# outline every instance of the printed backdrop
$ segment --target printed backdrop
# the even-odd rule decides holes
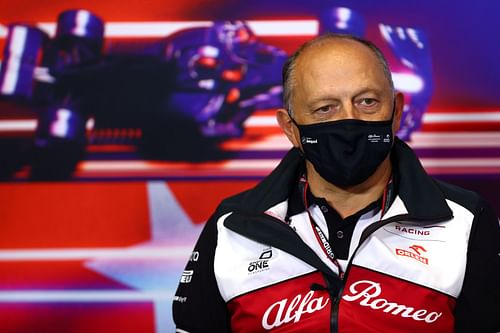
[[[0,76],[0,332],[174,332],[170,308],[175,287],[200,230],[221,199],[251,187],[272,170],[290,146],[273,117],[281,102],[281,64],[292,51],[305,41],[324,31],[351,33],[371,39],[387,54],[397,89],[405,93],[405,118],[399,135],[415,149],[428,173],[442,179],[480,192],[500,212],[497,190],[500,185],[500,66],[498,61],[500,46],[492,36],[500,27],[496,18],[500,5],[486,0],[449,3],[413,1],[213,1],[54,1],[47,3],[23,0],[3,4],[0,14],[0,48],[2,52]]]

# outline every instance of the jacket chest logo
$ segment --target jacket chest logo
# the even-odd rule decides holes
[[[415,226],[397,223],[389,225],[382,227],[385,231],[403,238],[408,239],[420,241],[438,241],[442,242],[446,241],[446,226],[441,225],[423,226]]]
[[[409,250],[405,249],[397,248],[395,250],[396,255],[401,256],[408,257],[418,261],[426,265],[430,264],[428,258],[423,256],[422,253],[427,252],[427,251],[423,246],[414,244],[408,247]]]
[[[432,323],[439,319],[442,315],[442,312],[435,312],[424,309],[419,309],[394,302],[381,297],[382,295],[382,288],[380,284],[369,280],[361,280],[352,284],[342,299],[348,302],[354,302],[364,307],[377,311],[410,319],[417,321],[422,321],[428,324]]]
[[[262,326],[265,330],[269,330],[291,322],[295,323],[299,322],[303,314],[310,314],[322,310],[329,304],[329,297],[322,297],[313,298],[314,294],[314,291],[310,291],[303,296],[300,294],[297,295],[290,301],[286,298],[271,305],[265,312],[262,318]]]
[[[269,262],[273,255],[272,247],[268,247],[263,250],[258,259],[250,262],[249,263],[247,270],[248,270],[248,274],[253,274],[261,272],[270,269]]]

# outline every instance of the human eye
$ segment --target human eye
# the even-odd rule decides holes
[[[378,100],[374,98],[361,98],[358,103],[360,106],[367,107],[373,107],[377,105],[378,104]]]
[[[312,118],[317,121],[325,121],[334,118],[338,113],[339,109],[341,105],[337,101],[331,100],[324,100],[310,106],[310,114]]]
[[[331,112],[333,107],[331,106],[333,105],[326,105],[322,106],[314,110],[317,114],[318,113],[322,114]]]
[[[379,100],[377,98],[371,97],[361,97],[355,101],[356,107],[358,111],[364,114],[373,114],[377,113],[380,108],[381,104]]]

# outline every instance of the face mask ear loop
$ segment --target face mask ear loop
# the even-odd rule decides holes
[[[396,100],[397,99],[393,98],[393,104],[391,116],[391,120],[390,118],[391,123],[393,122],[395,113],[396,104]]]
[[[300,134],[300,130],[299,126],[291,115],[289,111],[288,113],[289,117],[292,122],[297,128],[299,131],[299,136]],[[298,151],[299,151],[300,155],[304,160],[305,158],[305,156],[304,152],[303,152],[301,147],[297,147]]]
[[[391,124],[392,142],[392,146],[394,146],[395,139],[397,134],[392,131],[392,126],[394,119],[396,104],[396,100],[394,97],[393,101],[393,105],[391,118],[390,120]]]
[[[288,115],[293,124],[298,128],[299,128],[299,126],[295,120],[292,116],[290,112],[288,112]]]

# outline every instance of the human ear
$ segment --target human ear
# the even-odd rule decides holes
[[[287,110],[285,109],[278,109],[277,112],[276,117],[279,125],[294,147],[300,147],[298,130],[297,129],[293,123],[291,118]]]
[[[394,106],[395,108],[394,113],[394,117],[392,127],[393,133],[397,133],[400,127],[401,120],[403,112],[404,104],[404,95],[400,92],[396,92],[395,95],[395,102]]]

